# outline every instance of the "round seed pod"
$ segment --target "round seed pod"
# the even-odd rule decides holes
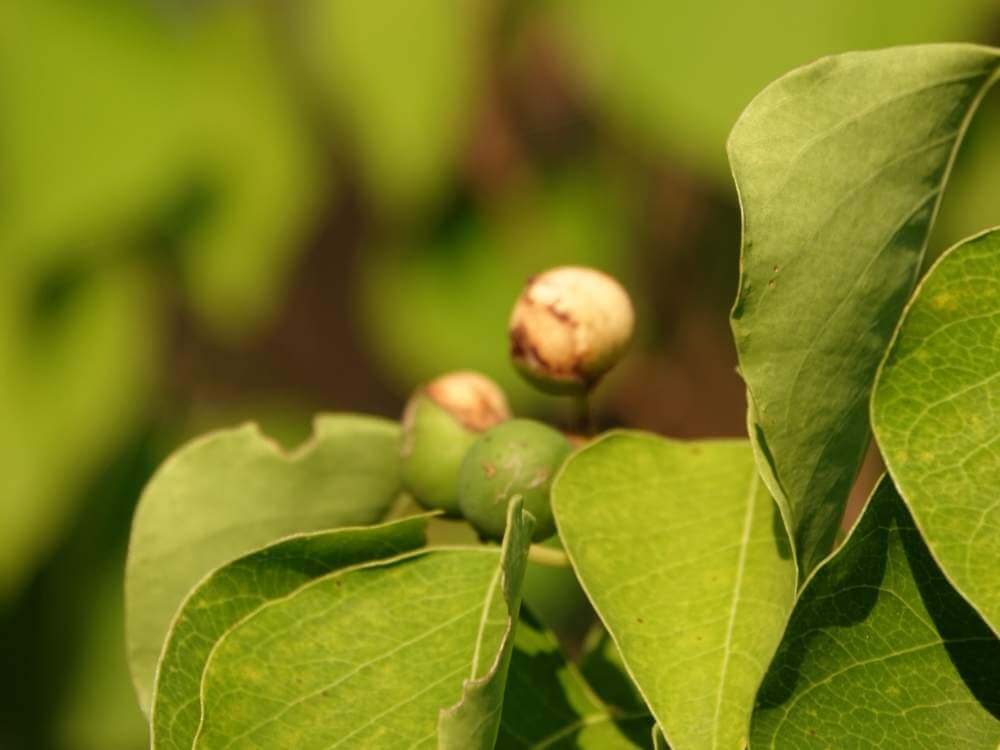
[[[433,510],[442,510],[451,515],[458,515],[457,479],[460,466],[467,450],[484,431],[510,417],[507,401],[500,387],[492,380],[475,372],[461,371],[441,376],[416,391],[406,405],[402,420],[402,437],[400,445],[400,473],[402,486],[424,507]]]
[[[534,516],[536,523],[532,538],[535,542],[549,537],[556,531],[549,496],[552,479],[564,460],[573,451],[569,441],[558,431],[538,422],[524,419],[514,419],[493,427],[475,441],[462,462],[458,480],[459,506],[463,515],[485,538],[500,539],[504,535],[508,503],[516,496],[522,497],[525,508]]]
[[[605,373],[618,362],[630,343],[634,328],[634,310],[629,296],[622,286],[611,276],[591,268],[567,266],[550,269],[530,279],[516,301],[509,323],[510,349],[514,365],[525,378],[545,392],[560,394],[583,394],[590,390]]]

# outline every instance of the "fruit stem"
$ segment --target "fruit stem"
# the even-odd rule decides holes
[[[569,557],[561,550],[543,546],[536,544],[529,546],[528,555],[528,561],[551,567],[570,567]]]
[[[587,438],[593,438],[596,433],[596,429],[593,411],[590,399],[590,392],[589,390],[584,393],[574,397],[575,419],[575,428],[577,432]]]

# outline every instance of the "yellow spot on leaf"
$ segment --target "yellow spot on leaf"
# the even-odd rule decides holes
[[[958,300],[955,294],[948,292],[940,292],[931,299],[931,304],[933,308],[952,310],[956,309],[958,305]]]

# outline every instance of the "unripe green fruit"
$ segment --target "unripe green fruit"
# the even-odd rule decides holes
[[[537,542],[549,537],[556,531],[549,496],[552,479],[572,449],[568,440],[558,431],[538,422],[522,419],[514,419],[493,427],[476,440],[462,462],[458,480],[459,504],[462,514],[485,538],[500,539],[504,535],[508,503],[517,495],[523,498],[523,507],[534,516],[536,523],[532,539]]]
[[[438,378],[415,392],[407,404],[403,417],[400,456],[400,474],[402,486],[424,507],[433,510],[442,510],[451,515],[459,515],[457,484],[459,468],[468,449],[484,431],[509,417],[509,410],[501,389],[491,380],[474,372],[456,372]]]
[[[585,394],[621,357],[630,343],[634,326],[634,310],[628,294],[615,279],[604,273],[591,268],[566,266],[551,269],[530,279],[516,301],[508,324],[513,364],[525,378],[544,391],[560,394]]]

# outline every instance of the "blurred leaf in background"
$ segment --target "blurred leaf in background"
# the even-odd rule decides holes
[[[75,668],[69,671],[65,702],[58,719],[56,745],[67,750],[136,750],[148,743],[148,732],[145,720],[136,705],[122,644],[124,618],[121,574],[120,565],[107,565],[90,587],[92,601],[80,623],[78,658]]]
[[[448,190],[471,125],[469,115],[482,90],[487,49],[485,35],[487,16],[494,4],[485,0],[382,0],[378,2],[343,2],[339,0],[303,0],[297,14],[306,66],[314,78],[316,89],[334,124],[333,131],[346,137],[354,152],[366,188],[380,209],[406,217],[434,205]]]
[[[733,122],[752,97],[769,82],[789,70],[826,54],[909,43],[978,39],[996,16],[995,0],[884,0],[875,3],[868,0],[770,0],[766,3],[748,3],[731,0],[688,0],[667,3],[656,0],[627,0],[611,3],[594,0],[549,0],[541,5],[577,63],[596,105],[608,112],[618,128],[702,173],[729,180],[724,145]]]
[[[61,544],[42,564],[16,596],[0,603],[0,660],[9,678],[0,689],[0,746],[7,750],[135,750],[148,745],[145,724],[136,704],[125,659],[122,611],[125,550],[134,497],[177,438],[174,430],[130,430],[101,471],[76,489],[84,511],[71,519]]]
[[[243,334],[270,314],[283,287],[320,192],[311,142],[295,113],[287,77],[273,58],[267,16],[251,4],[215,4],[188,18],[172,21],[140,3],[110,0],[86,6],[54,0],[12,0],[0,7],[0,161],[5,167],[0,203],[0,442],[5,482],[0,510],[0,597],[9,592],[56,537],[76,489],[147,407],[163,330],[156,303],[166,250],[186,290],[187,302],[211,330],[224,335]]]
[[[98,463],[108,456],[140,414],[149,391],[153,358],[148,335],[150,315],[142,300],[149,288],[134,269],[124,268],[73,280],[42,280],[40,284],[66,285],[70,288],[37,291],[23,282],[32,276],[11,277],[6,268],[0,275],[0,471],[4,477],[0,502],[0,601],[12,595],[59,535],[72,509],[79,486],[90,479]],[[32,299],[32,292],[47,299]]]
[[[104,246],[109,235],[123,238],[140,251],[157,251],[156,229],[181,231],[171,238],[192,305],[217,332],[236,333],[267,317],[282,289],[313,213],[320,183],[313,144],[296,110],[293,81],[276,61],[269,16],[253,4],[213,3],[186,17],[154,14],[153,5],[125,0],[107,0],[86,6],[54,0],[10,0],[2,10],[0,58],[4,120],[0,144],[5,170],[3,242],[20,255],[41,261],[97,238],[85,252],[106,262],[117,260]],[[203,210],[185,225],[169,209],[200,202]],[[181,226],[161,227],[170,218]]]

